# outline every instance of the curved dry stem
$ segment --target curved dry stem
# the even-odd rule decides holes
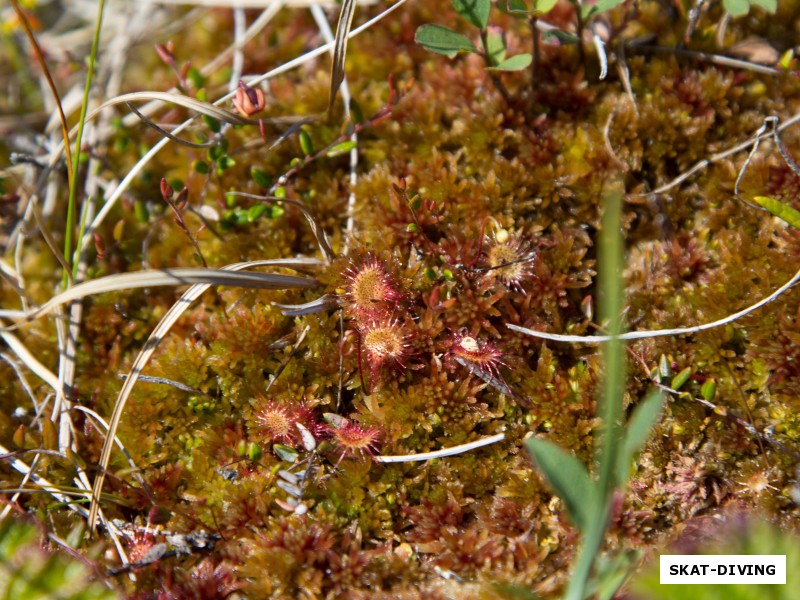
[[[158,270],[146,270],[130,273],[115,274],[78,284],[57,295],[39,308],[29,312],[24,320],[4,328],[0,331],[9,331],[25,323],[48,314],[60,306],[81,298],[106,292],[148,287],[203,284],[212,285],[226,285],[249,288],[269,289],[312,288],[318,285],[316,280],[304,277],[266,273],[244,273],[232,272],[228,269],[200,268],[177,268]],[[298,266],[317,266],[322,263],[313,259],[287,259],[283,262],[271,261],[257,261],[253,263],[244,263],[250,266],[266,265],[291,267]]]
[[[749,314],[776,299],[800,281],[800,269],[789,281],[767,297],[752,305],[742,310],[712,322],[690,327],[655,330],[630,331],[617,336],[620,340],[628,340],[679,335],[692,334],[722,326],[733,322]],[[580,336],[557,334],[542,332],[511,324],[505,326],[514,331],[535,337],[547,340],[570,343],[593,344],[611,341],[612,336],[603,335],[595,336]]]
[[[446,457],[460,454],[488,445],[501,441],[505,438],[505,434],[502,433],[483,438],[469,443],[430,452],[406,455],[395,455],[375,456],[374,461],[382,463],[417,462]]]

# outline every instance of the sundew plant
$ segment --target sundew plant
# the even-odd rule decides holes
[[[782,1],[360,0],[115,1],[11,0],[2,7],[0,129],[0,595],[10,598],[355,598],[669,598],[656,577],[659,553],[787,553],[790,576],[797,571],[800,438],[800,153],[800,78],[796,61],[800,2]],[[737,597],[792,597],[789,587],[736,589]],[[711,598],[719,588],[686,589],[686,597]]]

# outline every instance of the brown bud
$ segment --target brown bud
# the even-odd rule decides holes
[[[263,91],[259,89],[253,88],[241,81],[233,99],[233,103],[238,112],[244,116],[248,117],[262,110],[265,105],[265,97]]]
[[[162,178],[160,182],[160,189],[162,196],[166,200],[171,200],[174,194],[174,190],[167,182],[165,178]]]

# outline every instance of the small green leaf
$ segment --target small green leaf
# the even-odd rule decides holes
[[[247,446],[247,456],[249,460],[253,461],[257,461],[261,459],[262,455],[262,451],[260,445],[256,443],[252,442]]]
[[[658,420],[663,407],[663,394],[658,390],[654,390],[635,408],[625,430],[617,471],[617,482],[622,485],[627,479],[630,461],[648,439],[651,429]]]
[[[785,221],[794,227],[800,228],[800,212],[795,209],[772,198],[761,196],[755,196],[754,201],[775,216]]]
[[[464,35],[438,25],[427,24],[419,27],[415,35],[415,41],[430,51],[444,55],[450,58],[454,57],[460,52],[475,52],[476,48],[469,39]]]
[[[226,150],[218,145],[217,146],[213,146],[208,150],[207,155],[209,160],[213,161],[218,159],[225,155]]]
[[[714,397],[716,389],[716,381],[713,379],[709,379],[704,382],[701,388],[701,396],[707,401],[712,401]]]
[[[673,377],[671,383],[670,387],[675,390],[679,390],[688,380],[692,373],[692,367],[686,367]]]
[[[249,223],[253,223],[259,218],[267,212],[267,207],[262,204],[257,204],[250,207],[247,211],[247,219]]]
[[[497,5],[498,9],[505,13],[518,18],[523,18],[530,14],[534,13],[535,11],[529,10],[526,4],[523,0],[498,0]]]
[[[145,203],[139,199],[134,202],[134,214],[137,221],[143,223],[148,222],[149,218],[149,212]]]
[[[552,10],[558,2],[558,0],[534,0],[534,8],[537,13],[545,14]]]
[[[488,20],[491,4],[491,0],[451,0],[456,12],[472,24],[482,30],[486,28]]]
[[[299,140],[301,149],[306,156],[313,154],[314,150],[312,141],[310,136],[307,131],[301,129],[299,133]]]
[[[487,67],[487,70],[516,71],[526,68],[532,63],[532,56],[527,53],[524,54],[519,54],[506,59],[499,64],[493,67]]]
[[[594,15],[602,13],[611,10],[622,3],[625,0],[599,0],[593,5],[583,4],[581,10],[582,16],[585,20]]]
[[[744,16],[749,12],[750,5],[748,0],[723,0],[723,5],[726,11],[733,17]]]
[[[527,449],[553,489],[562,500],[573,522],[578,529],[583,532],[587,531],[596,511],[597,490],[595,482],[591,479],[585,466],[580,460],[549,441],[533,437],[526,442]]]
[[[664,380],[672,375],[672,371],[670,363],[666,356],[667,355],[662,354],[660,358],[659,365],[659,374],[662,381]]]
[[[281,217],[285,213],[283,206],[274,205],[268,208],[267,217],[272,219],[276,219]]]
[[[761,7],[769,13],[774,14],[777,9],[777,0],[750,0],[750,4]]]
[[[199,70],[194,67],[190,67],[187,73],[187,79],[192,82],[193,87],[197,90],[204,87],[205,83],[205,78]]]
[[[575,44],[580,40],[576,35],[559,29],[553,29],[542,33],[542,41],[549,44],[553,44],[557,43],[562,45],[569,44]]]
[[[281,460],[292,463],[296,462],[299,456],[296,450],[288,446],[281,444],[273,444],[273,450],[278,456]]]
[[[201,119],[206,125],[210,129],[215,133],[219,133],[221,129],[220,123],[216,120],[208,116],[209,115],[202,114]]]
[[[254,167],[251,171],[251,178],[259,187],[267,189],[272,186],[272,180],[266,172],[260,168]]]
[[[205,161],[197,160],[192,163],[194,171],[202,175],[208,174],[209,170],[209,165]]]
[[[357,143],[351,140],[349,140],[340,143],[334,146],[327,151],[326,155],[331,158],[336,157],[349,152],[356,147]]]
[[[787,71],[790,69],[794,60],[794,49],[790,48],[782,55],[778,63],[781,68]]]
[[[220,173],[230,168],[235,164],[235,160],[229,156],[222,156],[217,162],[217,172]]]

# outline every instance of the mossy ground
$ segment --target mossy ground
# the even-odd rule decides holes
[[[604,82],[589,44],[584,64],[575,46],[544,46],[534,83],[526,72],[501,75],[513,101],[505,103],[476,55],[446,60],[414,44],[413,33],[423,22],[460,26],[448,7],[417,2],[407,5],[351,42],[346,66],[350,89],[367,117],[385,105],[392,77],[403,94],[390,118],[360,133],[358,183],[348,185],[348,156],[315,160],[286,185],[288,196],[304,203],[326,231],[337,254],[344,251],[348,193],[355,193],[355,230],[346,256],[314,272],[321,285],[311,291],[257,292],[227,288],[205,294],[165,338],[144,374],[185,383],[198,393],[146,381],[137,384],[118,431],[147,488],[137,480],[122,454],[114,454],[106,484],[105,516],[143,527],[155,506],[170,512],[164,529],[184,534],[204,529],[222,536],[212,553],[169,558],[112,581],[121,593],[139,597],[217,597],[236,592],[247,598],[388,597],[498,597],[494,584],[517,584],[554,597],[566,582],[578,539],[562,507],[533,468],[522,443],[531,434],[547,437],[589,462],[602,363],[597,348],[538,340],[507,329],[507,323],[557,333],[596,333],[585,299],[595,299],[595,256],[603,189],[621,181],[628,195],[625,210],[627,328],[638,330],[695,325],[721,318],[755,302],[788,280],[800,266],[800,233],[735,199],[732,188],[747,151],[713,164],[664,194],[647,195],[702,160],[751,136],[769,114],[787,118],[800,110],[800,79],[792,72],[770,76],[663,53],[627,53],[632,102],[614,66]],[[794,450],[800,440],[800,294],[794,290],[729,326],[689,336],[644,339],[629,344],[627,405],[633,407],[650,387],[650,371],[665,361],[674,374],[690,366],[694,375],[669,405],[631,474],[630,492],[614,517],[608,547],[648,549],[696,519],[733,505],[751,508],[793,531],[798,514],[794,455],[772,447],[691,399],[708,379],[717,381],[714,403]],[[250,176],[254,166],[277,178],[302,152],[295,136],[268,153],[255,127],[242,127],[225,133],[233,166],[206,176],[192,168],[208,151],[172,145],[148,165],[99,233],[109,250],[90,259],[91,277],[149,267],[197,266],[194,249],[160,200],[160,178],[185,183],[191,207],[211,206],[220,215],[258,203],[224,196],[228,190],[263,193]],[[164,288],[103,295],[86,300],[77,360],[76,401],[108,416],[126,373],[150,331],[179,295]],[[278,470],[289,467],[275,452],[258,416],[269,401],[292,417],[301,405],[321,424],[323,412],[343,415],[365,430],[378,430],[382,455],[425,452],[504,432],[505,441],[463,455],[420,463],[382,464],[343,451],[321,428],[303,500],[307,514],[289,514]],[[316,239],[299,210],[289,205],[249,223],[212,222],[196,236],[208,265],[318,253]],[[285,9],[246,49],[244,73],[262,73],[318,44],[316,29],[306,11]],[[328,101],[328,58],[272,81],[266,115],[323,114]],[[47,443],[39,423],[13,412],[31,401],[10,365],[0,361],[0,439],[8,449],[40,448]],[[767,195],[800,208],[800,182],[768,143],[754,158],[742,184],[743,196]],[[200,66],[230,43],[230,11],[214,10],[172,38],[177,59]],[[758,11],[727,24],[725,45],[760,35],[785,51],[800,21],[800,5],[787,0],[773,17]],[[622,39],[651,35],[659,46],[675,48],[686,26],[685,14],[673,5],[644,1],[633,7]],[[126,173],[160,134],[140,126],[119,130],[105,146],[94,148],[109,178]],[[381,265],[401,301],[360,309],[348,303],[349,276],[371,260]],[[59,267],[39,237],[28,240],[23,268],[29,298],[43,303],[60,279]],[[144,44],[126,70],[123,91],[167,89],[175,77]],[[458,332],[497,352],[499,376],[493,383],[455,359],[452,343]],[[47,494],[27,494],[19,502],[64,538],[79,517],[53,505]],[[395,327],[403,338],[402,357],[381,362],[362,343],[376,319]],[[19,334],[41,361],[54,370],[58,362],[53,322],[42,319]],[[103,436],[83,413],[74,413],[79,455],[91,467],[98,459]],[[325,294],[340,298],[343,309],[290,318],[272,303],[305,303]],[[716,5],[703,15],[690,49],[718,53],[714,38],[722,13]],[[508,48],[524,52],[531,43],[528,27],[493,9],[491,21],[506,28]],[[69,460],[43,455],[37,472],[54,482],[71,485],[76,466]],[[317,149],[338,137],[343,119],[340,105],[334,119],[305,126]],[[519,254],[518,278],[488,269],[493,251]],[[782,134],[788,151],[800,157],[797,128]],[[18,488],[21,476],[3,464],[2,487]],[[564,2],[549,17],[567,27],[572,9]],[[227,83],[223,72],[205,82],[211,98]],[[18,307],[17,293],[1,283],[4,307]],[[140,536],[127,549],[142,552],[153,540]],[[28,375],[39,401],[47,392],[38,378]],[[178,122],[187,115],[176,108],[158,120]],[[136,202],[151,208],[146,222],[136,219]],[[621,9],[609,15],[614,25],[623,22]],[[187,212],[191,231],[203,223]],[[287,442],[307,457],[296,436]],[[7,200],[17,182],[5,179]],[[57,217],[49,229],[64,230]]]

